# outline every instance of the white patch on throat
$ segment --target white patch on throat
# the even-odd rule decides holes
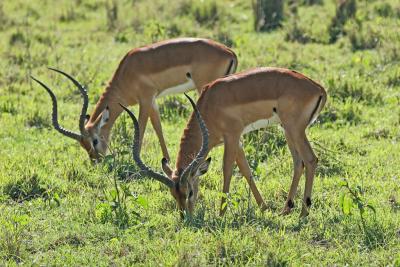
[[[160,94],[157,95],[157,98],[162,97],[173,94],[177,94],[186,92],[195,88],[195,84],[194,84],[192,79],[188,79],[185,83],[172,87],[162,90]]]
[[[264,128],[270,125],[277,124],[281,122],[277,114],[273,112],[273,116],[267,119],[261,119],[254,122],[246,126],[243,131],[242,134],[243,135],[252,131],[258,130],[259,129]]]

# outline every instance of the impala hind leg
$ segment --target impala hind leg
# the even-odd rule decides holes
[[[304,194],[302,206],[301,217],[307,216],[309,212],[309,208],[311,207],[311,196],[313,183],[318,160],[314,153],[304,131],[302,134],[298,136],[294,141],[297,152],[298,151],[301,158],[305,166],[305,170],[306,170],[305,174],[306,178]]]
[[[249,185],[253,195],[255,198],[258,205],[261,209],[261,210],[265,210],[267,207],[260,193],[259,192],[252,175],[251,170],[242,147],[239,145],[237,152],[236,158],[236,162],[242,175],[246,178],[246,180]]]
[[[163,136],[161,123],[160,118],[159,110],[157,105],[155,101],[153,101],[152,108],[150,114],[150,119],[153,127],[159,140],[160,145],[162,150],[163,156],[163,157],[169,161],[170,161],[170,159],[166,144]]]
[[[281,211],[281,215],[285,215],[290,213],[291,210],[294,206],[294,198],[296,194],[300,178],[303,172],[304,168],[304,164],[298,152],[295,148],[295,146],[289,133],[286,129],[285,134],[289,149],[291,153],[293,161],[293,176],[292,181],[288,195],[283,210]]]

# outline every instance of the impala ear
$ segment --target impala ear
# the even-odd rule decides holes
[[[104,110],[100,116],[101,116],[99,125],[99,129],[100,129],[107,124],[107,123],[109,119],[109,107],[107,106],[105,110]]]
[[[170,178],[172,177],[172,170],[169,165],[168,163],[169,163],[167,159],[166,158],[162,158],[161,164],[162,162],[162,168],[165,174]]]
[[[211,160],[211,157],[209,157],[206,161],[202,162],[197,169],[196,174],[196,176],[200,176],[205,174],[208,171]]]

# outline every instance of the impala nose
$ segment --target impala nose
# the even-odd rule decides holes
[[[95,165],[99,163],[100,162],[99,159],[91,158],[90,159],[90,160],[93,166],[94,165]]]
[[[97,155],[89,155],[90,160],[93,165],[99,164],[102,160],[102,157],[100,157]]]

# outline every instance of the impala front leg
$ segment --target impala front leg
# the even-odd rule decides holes
[[[144,134],[151,109],[151,104],[145,102],[141,102],[140,104],[139,111],[139,118],[138,122],[139,126],[139,154],[142,146],[142,145]]]
[[[223,174],[224,178],[223,185],[223,194],[221,202],[220,216],[223,216],[225,214],[227,207],[227,196],[225,196],[229,193],[229,189],[232,175],[233,171],[233,166],[237,154],[237,150],[239,138],[233,137],[224,137],[224,145],[223,168]]]
[[[239,145],[237,154],[236,158],[236,162],[238,166],[240,171],[246,179],[247,183],[248,183],[253,194],[259,207],[264,211],[267,207],[260,193],[259,192],[257,187],[252,176],[250,167],[245,156],[245,154],[242,147]]]
[[[152,125],[154,129],[159,140],[160,145],[162,150],[163,156],[165,158],[169,161],[170,161],[170,159],[166,144],[163,136],[161,123],[160,118],[159,110],[155,100],[153,100],[152,109],[151,108],[150,118]]]

